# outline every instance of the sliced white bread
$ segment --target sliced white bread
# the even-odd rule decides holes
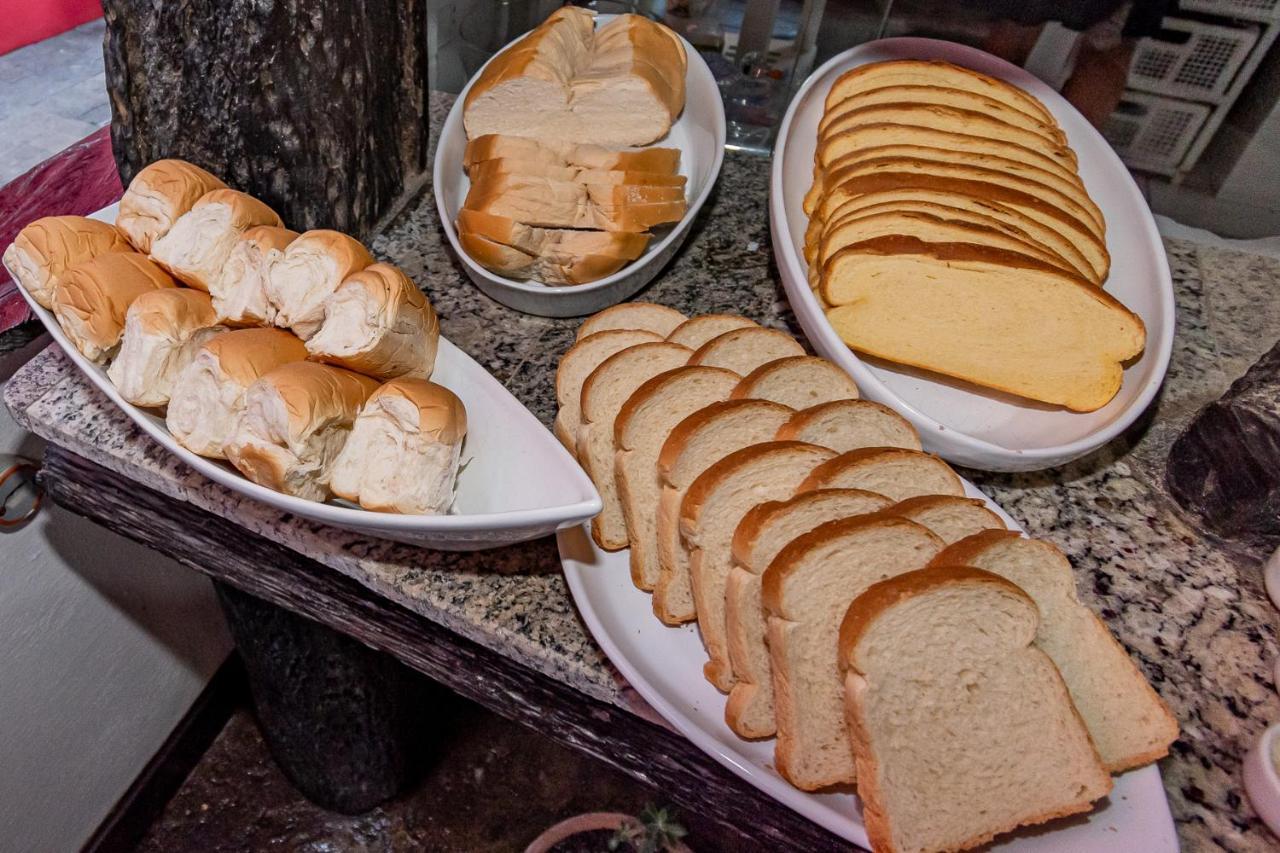
[[[464,151],[464,169],[469,170],[476,164],[493,159],[511,159],[555,165],[604,170],[640,171],[654,173],[675,174],[679,171],[680,149],[655,147],[639,149],[612,149],[596,145],[572,143],[554,143],[518,136],[487,134],[470,139]]]
[[[931,244],[909,238],[882,238],[844,249],[827,263],[822,286],[829,321],[844,342],[856,351],[1077,411],[1094,411],[1109,402],[1120,389],[1124,363],[1140,355],[1145,345],[1145,327],[1139,318],[1099,287],[1013,253],[963,244]]]
[[[964,496],[962,481],[947,464],[932,454],[901,448],[872,447],[852,450],[841,454],[814,469],[810,475],[799,487],[798,492],[817,489],[844,488],[860,489],[885,495],[896,502],[923,495],[943,495]]]
[[[731,400],[711,405],[687,417],[673,430],[660,451],[657,468],[662,487],[659,500],[656,529],[659,563],[659,575],[652,602],[655,615],[668,625],[682,624],[696,619],[696,606],[690,573],[689,556],[680,533],[680,509],[689,486],[714,463],[741,449],[769,441],[793,413],[789,407],[763,400]]]
[[[464,209],[459,212],[457,224],[459,232],[471,233],[532,255],[577,254],[582,255],[601,254],[612,255],[629,261],[642,254],[651,236],[643,233],[611,232],[535,228],[506,218]]]
[[[739,315],[719,314],[710,314],[692,317],[668,334],[668,340],[696,350],[714,338],[733,330],[758,326],[755,322]]]
[[[776,731],[771,663],[766,640],[766,626],[761,595],[761,576],[782,548],[801,535],[827,522],[887,509],[893,504],[889,498],[870,492],[851,489],[831,489],[807,492],[784,501],[773,501],[758,505],[747,513],[737,527],[732,544],[733,565],[726,588],[726,621],[730,658],[737,681],[731,690],[725,710],[726,723],[743,738],[771,737]]]
[[[1114,773],[1149,763],[1166,755],[1170,745],[1178,736],[1178,722],[1104,623],[1079,599],[1074,574],[1066,556],[1050,543],[1024,538],[1010,531],[987,531],[966,538],[945,549],[936,560],[938,565],[969,565],[995,573],[1017,585],[1034,600],[1041,616],[1035,644],[1052,658],[1061,673],[1107,770]]]
[[[689,366],[662,373],[645,382],[626,400],[615,421],[615,473],[629,544],[632,581],[640,589],[653,590],[659,580],[656,523],[661,486],[658,473],[658,457],[672,430],[688,416],[714,403],[726,400],[740,380],[738,374],[720,368]]]
[[[744,377],[732,394],[734,399],[764,399],[783,404],[798,410],[837,400],[858,399],[858,388],[850,376],[832,362],[814,356],[798,355],[778,359],[762,365]]]
[[[1112,786],[1054,664],[1033,642],[1037,629],[1037,608],[1023,590],[994,574],[963,567],[917,570],[877,584],[856,598],[843,621],[838,642],[846,706],[867,833],[876,853],[928,853],[963,850],[984,843],[1011,829],[1085,811]]]
[[[645,302],[628,302],[612,306],[589,317],[579,326],[576,336],[579,340],[602,331],[618,329],[637,329],[651,332],[665,339],[676,328],[686,321],[685,315],[671,307]]]
[[[467,170],[471,181],[485,181],[505,175],[526,175],[582,183],[668,186],[683,187],[687,185],[687,177],[663,172],[649,172],[629,170],[589,169],[574,166],[554,165],[536,160],[502,158],[481,161]]]
[[[565,447],[576,457],[577,432],[580,425],[580,401],[582,386],[586,379],[604,360],[623,349],[642,343],[661,342],[664,336],[637,328],[604,328],[608,324],[600,323],[602,330],[580,337],[561,358],[557,370],[555,384],[558,408],[552,431]]]
[[[950,495],[924,495],[899,502],[884,510],[886,514],[908,519],[927,527],[948,545],[987,530],[1007,532],[1007,528],[999,516],[990,510],[981,500]]]
[[[565,229],[592,229],[627,232],[643,232],[655,226],[680,221],[686,209],[684,189],[676,187],[588,184],[512,175],[503,175],[493,179],[472,183],[464,203],[466,209],[503,217],[537,227]]]
[[[616,485],[614,459],[616,451],[614,440],[614,422],[625,401],[647,380],[659,374],[684,365],[691,353],[687,348],[664,342],[641,344],[619,351],[602,362],[584,381],[581,396],[581,423],[577,437],[578,459],[602,496],[603,509],[592,521],[592,537],[601,548],[612,551],[626,547],[628,543],[626,525]]]
[[[757,326],[732,330],[714,338],[695,351],[689,363],[725,368],[745,376],[764,364],[782,358],[804,354],[803,347],[791,336],[777,330]]]
[[[918,451],[922,448],[917,432],[905,418],[882,404],[866,400],[843,400],[821,404],[795,413],[778,431],[776,439],[803,441],[831,448],[840,454],[863,448],[902,448]]]
[[[650,236],[646,233],[635,233],[532,228],[533,238],[542,242],[543,247],[536,255],[496,241],[470,230],[460,217],[458,224],[458,240],[463,249],[473,260],[490,270],[508,278],[519,280],[535,280],[548,285],[577,285],[599,280],[618,271],[642,252]]]
[[[735,681],[728,650],[725,614],[725,590],[732,563],[731,550],[733,536],[744,514],[761,502],[789,497],[814,467],[835,455],[829,449],[797,442],[770,442],[749,447],[726,456],[704,471],[688,488],[680,509],[680,531],[689,553],[691,575],[700,633],[710,659],[704,667],[704,674],[718,689],[727,692]]]
[[[777,738],[774,765],[782,777],[806,792],[855,781],[854,760],[845,723],[837,643],[841,622],[851,602],[871,585],[887,578],[923,567],[944,545],[925,527],[901,518],[855,517],[825,523],[786,544],[762,575],[762,601],[767,617],[767,633],[773,676]]]

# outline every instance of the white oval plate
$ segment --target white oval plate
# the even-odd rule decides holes
[[[838,836],[863,847],[869,846],[857,797],[847,793],[806,793],[791,786],[773,770],[774,740],[747,741],[736,736],[724,721],[725,696],[704,679],[702,669],[707,657],[695,624],[667,627],[652,614],[650,595],[636,588],[630,580],[629,550],[607,553],[596,547],[585,525],[557,533],[559,552],[570,592],[589,630],[611,661],[638,693],[671,725],[712,758],[771,797]],[[990,849],[1063,853],[1094,851],[1117,853],[1178,851],[1178,842],[1158,768],[1154,764],[1116,777],[1112,794],[1088,816],[1062,820],[1007,836]],[[966,494],[983,500],[1011,529],[1022,530],[1006,513],[973,485],[965,481]]]
[[[481,69],[457,98],[444,123],[435,154],[433,181],[437,209],[446,235],[472,281],[489,297],[516,310],[541,316],[566,317],[590,314],[629,298],[655,278],[687,238],[692,223],[712,191],[722,165],[726,135],[724,107],[714,76],[695,48],[682,38],[688,59],[685,108],[667,136],[652,145],[662,147],[675,147],[681,150],[680,173],[688,178],[686,189],[689,206],[684,218],[652,242],[643,255],[612,275],[584,285],[553,286],[531,281],[519,281],[496,275],[473,260],[459,245],[454,223],[471,185],[463,169],[463,157],[467,140],[462,118],[463,104]],[[607,23],[614,15],[599,15],[598,24]]]
[[[296,516],[369,535],[442,550],[471,551],[498,547],[537,538],[590,519],[601,510],[601,500],[593,484],[550,432],[480,365],[442,336],[432,379],[457,394],[467,409],[468,429],[452,515],[405,515],[367,511],[349,504],[312,502],[276,492],[245,479],[227,463],[199,457],[176,443],[159,415],[126,402],[118,393],[103,367],[86,360],[65,336],[54,317],[19,286],[19,290],[55,340],[84,374],[152,438],[195,470],[226,487]],[[114,223],[118,204],[93,214],[93,218]]]
[[[1097,449],[1127,428],[1150,404],[1163,381],[1171,353],[1175,314],[1173,290],[1166,257],[1151,213],[1126,168],[1101,136],[1064,98],[1026,71],[976,49],[932,39],[896,38],[864,44],[839,54],[814,72],[798,92],[782,122],[772,165],[769,215],[777,264],[792,308],[814,349],[852,374],[864,396],[895,408],[917,427],[926,448],[959,465],[995,471],[1028,471],[1060,465]],[[801,203],[811,184],[817,128],[831,83],[845,71],[870,62],[903,58],[945,60],[1014,83],[1042,101],[1060,123],[1079,159],[1079,174],[1105,217],[1112,267],[1105,289],[1139,315],[1147,326],[1147,347],[1140,359],[1125,370],[1123,388],[1108,405],[1093,413],[1080,413],[984,394],[934,377],[861,360],[837,336],[808,285],[802,242],[808,221]]]

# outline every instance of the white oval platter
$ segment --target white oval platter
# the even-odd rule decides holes
[[[1131,425],[1153,400],[1163,380],[1170,359],[1175,317],[1174,295],[1166,255],[1149,209],[1125,166],[1102,137],[1064,98],[1026,71],[979,50],[944,41],[916,38],[894,38],[864,44],[835,56],[812,74],[792,101],[781,126],[771,169],[770,218],[777,265],[791,305],[813,348],[851,373],[864,396],[894,408],[916,425],[926,448],[959,465],[994,471],[1036,470],[1063,464],[1101,447]],[[1105,289],[1141,317],[1147,328],[1146,352],[1125,370],[1123,388],[1109,404],[1094,413],[1079,413],[981,392],[931,375],[862,360],[838,338],[808,285],[802,242],[808,221],[801,203],[811,184],[817,129],[830,85],[845,71],[864,64],[891,59],[945,60],[1011,82],[1040,99],[1060,123],[1078,157],[1080,178],[1105,216],[1112,267]]]

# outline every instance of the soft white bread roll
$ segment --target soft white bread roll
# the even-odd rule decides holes
[[[23,228],[4,252],[3,261],[13,272],[19,284],[43,307],[51,308],[53,292],[58,278],[67,268],[109,252],[131,252],[132,248],[122,234],[110,224],[80,216],[53,216],[40,218]]]
[[[266,296],[266,283],[269,268],[283,253],[286,247],[298,237],[298,233],[282,227],[266,226],[255,226],[244,231],[226,259],[221,275],[211,284],[209,291],[220,321],[233,325],[270,325],[274,323],[275,309]]]
[[[402,271],[390,264],[376,263],[347,278],[324,304],[324,324],[307,342],[307,349],[315,359],[331,363],[383,380],[404,376],[427,379],[433,371],[439,338],[438,319],[428,299]]]
[[[617,150],[595,145],[574,143],[558,143],[519,136],[488,134],[470,139],[464,152],[464,168],[468,171],[477,164],[496,159],[511,159],[557,166],[567,166],[590,169],[635,171],[673,175],[679,171],[681,149],[656,147]]]
[[[917,570],[874,584],[855,599],[842,620],[838,643],[843,717],[847,719],[868,836],[875,851],[957,851],[976,846],[1017,827],[1088,810],[1113,787],[1057,669],[1035,640],[1042,615],[1025,591],[994,574],[967,566]]]
[[[143,293],[134,300],[127,311],[122,343],[119,352],[108,370],[108,376],[124,398],[135,405],[153,407],[168,404],[175,380],[205,342],[227,329],[216,325],[216,316],[208,295],[189,288],[166,288]]]
[[[245,391],[243,409],[225,449],[228,460],[247,478],[268,488],[304,499],[320,501],[328,497],[331,468],[351,432],[352,425],[365,402],[378,386],[377,381],[353,372],[322,364],[298,361],[287,364],[265,374]]]
[[[211,458],[225,458],[224,447],[232,432],[242,410],[245,390],[264,374],[284,364],[303,360],[308,356],[303,342],[287,331],[265,328],[255,328],[225,332],[212,338],[198,349],[190,364],[180,375],[173,389],[167,410],[166,425],[175,440],[190,451]]]
[[[275,325],[289,328],[303,340],[310,338],[319,328],[324,318],[324,303],[349,276],[373,264],[373,258],[362,244],[350,236],[331,230],[311,230],[289,244],[283,255],[270,266],[267,278],[267,296],[276,311]]]
[[[165,235],[179,217],[189,211],[199,198],[213,190],[226,187],[223,182],[208,172],[188,162],[175,159],[155,161],[137,173],[121,199],[116,224],[138,251],[145,253],[151,252],[155,240]]]
[[[207,292],[220,279],[227,259],[247,228],[258,226],[282,227],[280,217],[269,207],[246,193],[224,188],[209,192],[200,198],[188,212],[179,217],[166,234],[155,241],[150,256],[178,279],[188,285]]]
[[[353,425],[351,433],[332,468],[331,487],[334,494],[360,504],[364,509],[411,514],[446,514],[453,500],[461,450],[467,429],[466,410],[461,400],[448,389],[422,379],[398,378],[383,385],[370,396]]]
[[[173,279],[158,266],[139,253],[125,252],[110,252],[71,267],[60,276],[52,298],[51,310],[63,331],[84,356],[92,361],[100,362],[112,355],[123,334],[127,311],[134,299],[144,293],[158,289],[177,287]]]

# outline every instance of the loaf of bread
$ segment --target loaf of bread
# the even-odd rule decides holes
[[[266,372],[243,393],[243,408],[224,448],[227,459],[251,481],[283,493],[309,500],[321,501],[329,496],[329,479],[334,462],[351,433],[354,421],[365,402],[378,386],[377,380],[332,366],[298,360]],[[374,458],[365,461],[377,465]]]
[[[906,573],[878,583],[856,597],[843,619],[839,637],[839,661],[845,671],[844,692],[866,828],[873,850],[888,853],[955,851],[979,845],[1017,827],[1085,811],[1111,790],[1111,782],[1052,660],[1034,644],[1039,618],[1036,605],[1023,590],[994,574],[967,567],[940,567]]]
[[[269,268],[266,283],[266,294],[276,312],[275,325],[288,328],[305,341],[318,330],[324,320],[324,303],[348,277],[373,263],[373,258],[361,243],[347,235],[332,230],[315,230],[306,232],[288,244],[283,254]]]
[[[202,345],[174,384],[166,415],[166,426],[176,441],[187,449],[201,456],[220,459],[225,458],[224,449],[244,407],[244,391],[264,374],[282,365],[307,359],[307,351],[302,341],[287,331],[267,328],[233,330],[217,335]]]
[[[150,256],[176,278],[189,286],[208,292],[221,278],[228,258],[246,229],[257,226],[283,227],[281,219],[270,207],[249,195],[235,190],[223,188],[209,192],[196,201],[190,210],[179,217],[165,235],[154,240]]]
[[[58,277],[69,268],[109,252],[132,252],[133,248],[119,230],[107,223],[81,216],[51,216],[38,219],[23,228],[4,252],[3,259],[19,284],[44,308],[50,308]]]
[[[435,312],[423,292],[397,267],[383,263],[375,263],[349,276],[325,302],[323,325],[305,344],[312,358],[346,368],[380,380],[402,377],[429,379],[434,368],[439,336],[439,326]]]
[[[275,320],[275,308],[267,297],[267,279],[269,269],[299,234],[283,227],[257,226],[246,229],[228,254],[220,276],[210,283],[209,292],[220,321],[232,325],[273,325]]]
[[[370,395],[353,424],[351,432],[333,464],[330,484],[333,492],[370,510],[414,514],[446,514],[453,501],[461,451],[467,428],[466,408],[455,394],[440,385],[417,378],[404,377],[387,382]]]
[[[207,294],[188,288],[163,288],[143,293],[134,299],[127,310],[121,346],[108,371],[108,376],[124,399],[138,406],[157,407],[168,403],[176,379],[191,361],[199,347],[227,328],[216,325],[216,313]]]
[[[180,216],[188,212],[201,197],[214,190],[225,188],[225,184],[215,176],[193,164],[178,159],[166,159],[153,162],[139,171],[131,181],[120,202],[116,225],[139,252],[150,253],[155,241],[164,236]]]
[[[102,362],[112,356],[123,335],[127,312],[134,299],[143,294],[157,289],[177,287],[172,278],[143,255],[131,252],[109,252],[70,267],[59,276],[52,297],[51,310],[61,329],[82,354],[91,361]]]
[[[679,37],[663,26],[638,15],[620,15],[597,32],[592,12],[567,6],[554,12],[545,22],[492,59],[469,89],[464,102],[463,124],[470,140],[489,134],[506,134],[555,143],[587,143],[609,146],[645,145],[665,136],[683,108],[687,58]]]

